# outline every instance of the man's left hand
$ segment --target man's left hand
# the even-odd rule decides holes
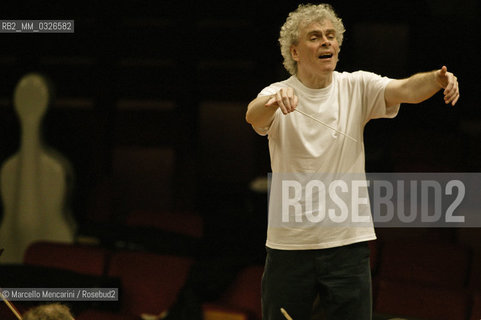
[[[443,66],[436,74],[436,79],[438,83],[444,90],[443,95],[444,93],[444,100],[446,104],[450,104],[454,106],[458,100],[460,96],[458,83],[457,78],[453,73],[447,71],[447,67]]]

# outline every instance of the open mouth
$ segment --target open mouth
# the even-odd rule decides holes
[[[333,57],[333,54],[331,53],[326,53],[328,54],[323,54],[319,56],[319,59],[328,59]]]

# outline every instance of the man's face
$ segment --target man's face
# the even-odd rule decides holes
[[[303,72],[305,74],[320,75],[334,72],[337,63],[340,47],[336,37],[336,33],[332,23],[330,20],[325,20],[321,22],[315,22],[300,28],[298,43],[291,47],[291,53],[294,60],[297,61],[297,73]]]

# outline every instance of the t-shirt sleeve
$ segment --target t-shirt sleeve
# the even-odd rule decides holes
[[[397,114],[400,108],[400,104],[394,106],[388,107],[385,100],[384,92],[387,85],[392,79],[380,76],[373,73],[361,71],[360,73],[363,85],[363,96],[364,120],[367,122],[372,119],[383,118],[394,118]]]

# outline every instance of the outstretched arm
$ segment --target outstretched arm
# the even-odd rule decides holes
[[[446,104],[455,105],[459,98],[459,88],[457,78],[451,73],[447,71],[447,67],[443,66],[441,69],[429,72],[419,73],[405,79],[393,80],[388,84],[385,90],[385,98],[387,106],[393,106],[402,103],[419,103],[431,97],[441,89],[444,89],[444,100]]]
[[[294,111],[298,102],[298,98],[293,89],[289,87],[280,89],[277,93],[270,96],[263,96],[255,99],[249,103],[246,115],[246,121],[255,127],[261,128],[270,126],[274,118],[274,114],[279,107],[284,115]]]

